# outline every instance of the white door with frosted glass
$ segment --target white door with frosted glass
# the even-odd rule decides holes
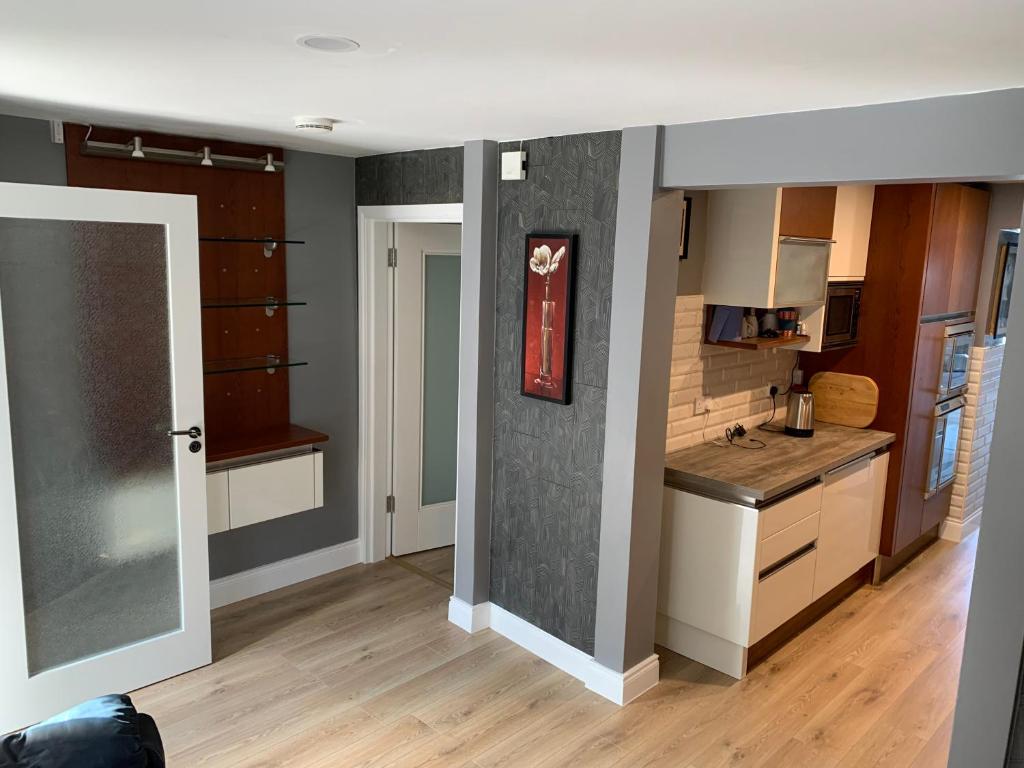
[[[127,692],[211,662],[196,199],[190,196],[0,183],[0,598],[0,733],[23,727],[96,695]],[[168,434],[196,428],[198,436]]]
[[[461,226],[456,224],[394,224],[393,243],[397,253],[397,265],[392,271],[391,311],[392,325],[389,381],[392,385],[390,473],[394,513],[391,517],[391,553],[396,556],[454,544],[458,377],[459,301]]]

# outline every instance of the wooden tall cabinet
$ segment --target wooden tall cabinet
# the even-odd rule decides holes
[[[935,536],[938,524],[947,516],[951,495],[950,487],[925,501],[926,481],[942,351],[944,318],[974,313],[987,219],[989,193],[982,189],[954,183],[879,185],[875,191],[858,345],[850,349],[801,356],[806,377],[823,370],[868,375],[876,381],[880,389],[879,411],[872,428],[894,432],[898,436],[891,448],[880,546],[884,571],[895,568]]]

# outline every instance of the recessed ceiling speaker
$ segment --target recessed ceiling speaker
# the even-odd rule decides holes
[[[296,130],[309,132],[328,133],[332,132],[335,124],[339,121],[332,118],[320,117],[301,116],[294,119],[294,123]]]
[[[296,42],[301,46],[317,51],[329,53],[348,53],[358,50],[360,47],[359,43],[351,39],[343,37],[320,35],[307,35],[299,38]]]

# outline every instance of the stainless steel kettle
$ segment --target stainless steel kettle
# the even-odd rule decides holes
[[[796,437],[811,437],[814,433],[814,398],[812,392],[802,391],[790,391],[787,402],[787,414],[785,424],[785,434]]]

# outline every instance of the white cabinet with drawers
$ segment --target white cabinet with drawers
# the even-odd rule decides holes
[[[888,454],[868,455],[826,474],[817,481],[760,509],[669,488],[665,489],[662,525],[656,641],[664,646],[736,678],[746,675],[748,649],[866,565],[877,555]]]
[[[212,534],[253,524],[323,506],[323,483],[322,452],[314,450],[295,455],[232,467],[207,473],[208,532]]]

